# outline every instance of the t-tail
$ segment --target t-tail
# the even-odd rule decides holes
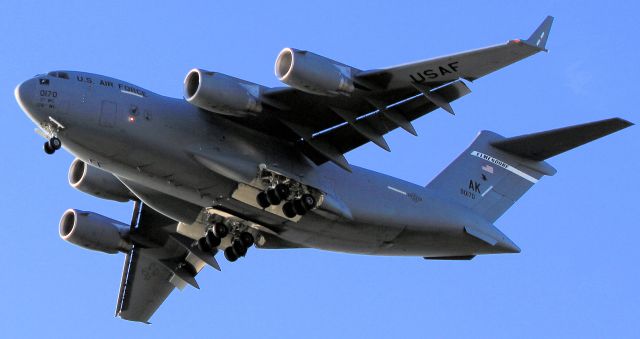
[[[605,120],[510,138],[506,138],[489,131],[481,131],[471,145],[433,180],[426,187],[437,191],[440,196],[451,201],[466,206],[491,224],[503,214],[544,175],[554,175],[557,171],[544,160],[628,127],[634,124],[619,118]]]

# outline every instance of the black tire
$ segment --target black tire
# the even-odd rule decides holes
[[[284,184],[277,184],[274,188],[275,191],[277,195],[281,200],[285,200],[289,197],[290,193],[290,190],[288,186]]]
[[[293,201],[293,209],[295,212],[297,214],[302,216],[306,214],[307,210],[300,199],[297,199]]]
[[[286,217],[290,218],[294,218],[297,215],[295,211],[294,212],[293,203],[291,202],[286,202],[283,206],[283,213]]]
[[[220,245],[221,241],[221,238],[218,237],[210,230],[206,233],[205,238],[207,243],[210,247],[212,249],[216,248]]]
[[[205,238],[205,237],[198,239],[198,243],[197,245],[199,250],[206,253],[211,252],[212,249]]]
[[[315,198],[310,194],[303,194],[300,200],[301,200],[302,204],[307,211],[308,211],[316,207],[317,202]]]
[[[273,205],[279,205],[281,202],[282,201],[276,192],[275,189],[268,189],[266,192],[267,199],[270,204]]]
[[[238,257],[234,252],[233,248],[231,247],[229,247],[224,250],[224,255],[226,259],[230,262],[235,262],[238,258]]]
[[[254,238],[252,234],[248,232],[242,232],[241,234],[240,232],[239,238],[246,248],[253,246],[254,242]]]
[[[52,137],[49,141],[49,145],[53,150],[57,150],[61,148],[62,147],[62,143],[60,139],[56,137]]]
[[[256,199],[259,206],[264,209],[269,207],[271,205],[267,197],[267,195],[265,192],[261,192],[257,195]]]
[[[50,155],[54,153],[55,151],[56,150],[52,149],[49,143],[50,142],[45,142],[43,148],[45,153]]]
[[[211,214],[209,214],[206,218],[206,222],[209,223],[214,223],[216,221],[216,217],[218,216]]]
[[[229,231],[228,227],[222,223],[216,223],[213,227],[213,234],[217,237],[221,239],[225,238],[228,235]]]
[[[235,239],[233,242],[231,247],[232,247],[234,254],[238,255],[236,256],[239,257],[243,257],[245,256],[247,252],[247,248],[240,239]]]

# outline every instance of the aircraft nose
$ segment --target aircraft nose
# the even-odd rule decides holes
[[[35,91],[36,87],[35,83],[36,79],[30,79],[21,83],[15,88],[14,93],[16,100],[24,112],[30,115],[32,114],[31,110],[32,110],[33,99],[35,95]]]

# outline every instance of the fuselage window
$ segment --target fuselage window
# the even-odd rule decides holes
[[[139,110],[137,106],[135,105],[131,105],[129,110],[129,114],[132,116],[137,116],[139,112]]]
[[[64,79],[69,79],[69,77],[68,73],[64,72],[56,71],[52,71],[54,72],[49,72],[48,75],[54,77]]]

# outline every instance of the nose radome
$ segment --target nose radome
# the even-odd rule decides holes
[[[23,111],[29,115],[31,115],[32,105],[36,87],[35,84],[36,79],[30,79],[21,83],[15,88],[14,93],[17,102],[20,106]]]

